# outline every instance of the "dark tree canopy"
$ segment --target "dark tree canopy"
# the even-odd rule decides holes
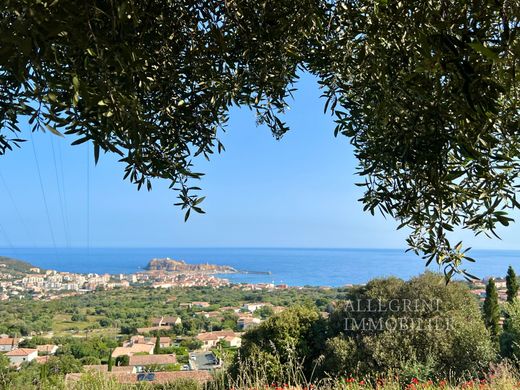
[[[0,150],[2,154],[21,142],[19,120],[28,117],[33,129],[71,136],[74,143],[93,142],[96,162],[101,151],[118,153],[126,166],[124,175],[139,186],[151,187],[150,178],[166,178],[179,193],[181,207],[202,213],[197,187],[192,183],[203,175],[192,170],[192,158],[201,155],[207,158],[223,149],[217,133],[224,129],[231,106],[248,106],[257,112],[259,122],[267,125],[278,138],[288,130],[281,118],[299,71],[308,71],[318,77],[325,99],[325,110],[336,117],[335,134],[348,136],[358,159],[365,210],[391,216],[413,230],[408,241],[410,248],[445,266],[448,276],[457,271],[466,254],[461,244],[451,245],[447,235],[456,227],[469,228],[477,233],[495,234],[496,226],[510,224],[509,210],[520,206],[516,198],[517,179],[520,168],[518,60],[520,56],[519,22],[520,4],[510,0],[418,0],[406,1],[370,0],[258,0],[90,0],[79,2],[64,0],[3,0],[0,6]]]
[[[506,277],[507,297],[507,302],[512,303],[517,299],[520,286],[519,285],[517,276],[512,266],[509,266],[508,269]]]
[[[500,307],[498,301],[498,294],[495,282],[493,278],[490,278],[487,284],[486,289],[486,297],[483,306],[484,321],[492,336],[496,339],[498,338],[500,331]]]

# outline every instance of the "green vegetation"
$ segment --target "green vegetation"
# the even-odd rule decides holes
[[[514,300],[518,298],[519,284],[518,279],[514,270],[512,266],[509,266],[508,269],[506,278],[507,294],[507,301],[512,304]]]
[[[494,279],[490,278],[487,284],[486,289],[486,296],[483,307],[484,321],[491,334],[495,340],[498,336],[500,331],[500,309],[498,301],[498,294],[495,283]]]
[[[161,347],[160,344],[160,336],[157,336],[156,339],[154,349],[154,354],[160,354]]]
[[[21,144],[19,118],[28,117],[33,130],[74,137],[73,145],[91,141],[96,162],[101,151],[118,154],[125,165],[125,178],[150,189],[152,178],[162,178],[170,181],[188,218],[190,212],[202,212],[199,188],[192,183],[203,174],[194,170],[193,156],[208,157],[224,149],[219,137],[227,122],[230,109],[235,106],[249,107],[256,112],[259,123],[266,124],[278,139],[289,129],[281,119],[300,73],[305,70],[317,78],[325,98],[325,111],[335,116],[335,134],[349,137],[359,164],[360,185],[365,191],[362,200],[365,211],[387,214],[412,230],[407,244],[429,262],[434,260],[446,267],[447,277],[458,270],[466,255],[461,243],[451,245],[449,236],[456,226],[495,235],[497,226],[510,225],[509,210],[520,206],[516,198],[516,179],[520,173],[518,120],[519,86],[516,65],[520,56],[520,4],[516,1],[421,1],[267,0],[260,2],[249,0],[196,2],[152,0],[144,2],[134,0],[65,2],[9,0],[0,5],[0,148],[0,155]]]
[[[261,362],[266,365],[265,370],[271,381],[280,382],[285,379],[284,365],[292,360],[303,361],[302,372],[308,380],[313,376],[318,378],[337,377],[346,372],[353,375],[372,376],[394,372],[405,378],[431,379],[468,374],[477,375],[488,367],[495,358],[496,352],[482,320],[478,303],[465,284],[453,283],[445,286],[441,277],[434,274],[426,274],[406,282],[392,278],[372,281],[365,286],[353,289],[350,293],[347,301],[338,304],[327,320],[321,318],[315,308],[297,307],[274,316],[244,336],[243,345],[234,366],[235,373],[240,368],[254,367]]]
[[[202,287],[169,290],[140,287],[127,289],[117,289],[109,291],[102,291],[48,301],[17,300],[0,301],[0,310],[2,317],[0,324],[0,333],[23,336],[53,332],[55,336],[96,336],[115,337],[119,334],[134,334],[137,328],[151,326],[150,319],[159,316],[179,316],[182,320],[182,326],[172,330],[173,334],[193,336],[203,329],[216,330],[227,328],[233,329],[236,325],[236,314],[232,312],[223,312],[223,319],[207,318],[202,314],[226,306],[240,306],[244,302],[262,302],[271,303],[276,306],[288,306],[301,303],[319,303],[320,310],[325,310],[330,301],[345,299],[347,289],[322,290],[315,288],[280,290],[272,293],[263,291],[244,291],[230,288],[214,289]],[[181,308],[179,303],[209,300],[210,307],[203,309],[194,308],[190,309]]]
[[[427,273],[407,281],[394,278],[376,279],[363,286],[332,289],[307,288],[267,291],[243,291],[232,287],[219,289],[199,288],[165,290],[146,288],[104,291],[50,301],[9,301],[0,304],[6,311],[6,321],[0,325],[12,335],[22,331],[34,332],[31,322],[25,323],[26,316],[47,314],[51,320],[49,330],[53,328],[52,317],[61,321],[75,314],[84,315],[87,322],[98,323],[102,318],[120,326],[118,333],[110,333],[105,329],[57,335],[43,331],[19,345],[28,348],[51,343],[60,345],[57,354],[44,363],[24,363],[19,371],[9,369],[5,359],[0,359],[0,389],[63,389],[65,374],[72,372],[81,372],[84,365],[107,364],[109,368],[129,365],[129,357],[125,355],[111,359],[112,350],[135,334],[135,328],[151,326],[151,317],[166,316],[179,316],[184,323],[148,333],[159,354],[176,353],[178,364],[146,367],[147,371],[176,371],[189,362],[188,352],[200,348],[202,343],[193,336],[203,330],[229,329],[236,326],[236,314],[231,311],[221,311],[222,317],[206,318],[205,314],[229,306],[240,307],[243,303],[270,302],[274,307],[254,313],[266,321],[244,333],[240,349],[230,347],[229,342],[222,339],[212,351],[224,362],[224,368],[204,390],[241,390],[270,387],[272,383],[286,383],[298,390],[314,385],[316,389],[333,390],[365,389],[381,382],[380,389],[401,389],[412,384],[449,389],[478,387],[482,389],[511,388],[517,381],[517,363],[520,356],[520,304],[518,300],[490,309],[498,296],[493,278],[488,285],[489,297],[482,308],[466,282],[454,282],[446,285],[442,275]],[[90,374],[69,388],[86,389],[122,389],[133,387],[116,384],[106,377],[94,378]],[[141,384],[137,388],[164,389],[189,387],[203,389],[196,382],[182,381],[168,386]],[[485,312],[493,313],[494,322],[502,309],[507,314],[503,331],[495,321],[488,330]],[[189,308],[181,303],[209,300],[208,308]],[[159,336],[169,335],[175,342],[173,346],[161,348]],[[285,306],[285,310],[274,313],[275,306]]]
[[[34,266],[27,262],[23,261],[2,256],[0,256],[0,264],[5,265],[0,267],[0,273],[4,273],[16,276],[17,277],[23,276],[30,273],[35,273],[30,271]],[[39,271],[42,272],[42,270]]]

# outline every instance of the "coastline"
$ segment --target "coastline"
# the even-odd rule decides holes
[[[165,257],[180,258],[190,263],[209,263],[219,265],[228,265],[238,270],[252,270],[270,271],[271,274],[242,273],[236,274],[214,274],[227,278],[234,283],[267,283],[286,284],[290,286],[320,286],[327,285],[338,287],[348,284],[362,284],[373,278],[391,276],[408,279],[422,273],[426,270],[439,271],[439,267],[431,266],[425,269],[424,262],[418,257],[398,249],[383,250],[379,249],[280,249],[264,248],[258,249],[242,248],[90,248],[89,253],[81,248],[13,248],[0,250],[0,254],[24,260],[42,268],[79,273],[95,272],[99,274],[109,273],[113,274],[142,272],[145,265],[152,257]],[[473,256],[478,262],[465,264],[469,272],[481,278],[492,275],[503,275],[510,264],[518,264],[520,257],[520,251],[483,251],[473,250]]]

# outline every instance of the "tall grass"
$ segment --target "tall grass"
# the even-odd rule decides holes
[[[520,390],[520,379],[518,371],[508,364],[504,363],[491,367],[488,373],[479,378],[464,377],[460,378],[438,379],[434,381],[407,377],[406,379],[393,374],[377,377],[352,377],[348,375],[341,377],[333,377],[322,379],[307,379],[303,374],[302,363],[295,360],[282,364],[276,380],[272,381],[271,362],[258,360],[253,362],[243,362],[238,371],[238,375],[230,376],[226,371],[218,371],[214,373],[213,380],[204,385],[193,380],[185,379],[166,384],[141,383],[137,384],[119,384],[114,378],[110,378],[100,373],[86,373],[77,381],[71,381],[67,383],[61,380],[27,383],[20,382],[14,383],[8,383],[0,381],[0,390],[135,390],[366,390],[370,389],[387,390],[416,390],[420,389],[441,390],[461,390],[465,389],[496,390]]]
[[[294,362],[286,365],[283,370],[287,376],[284,381],[272,383],[267,379],[265,367],[258,363],[245,367],[238,377],[232,378],[224,372],[216,372],[212,381],[204,385],[190,380],[184,380],[162,385],[156,385],[149,383],[143,383],[136,385],[122,385],[99,375],[86,375],[79,382],[71,383],[65,388],[69,390],[218,390],[366,390],[370,389],[387,390],[416,390],[420,389],[441,390],[461,390],[466,389],[497,390],[520,390],[520,379],[517,372],[510,365],[502,364],[491,368],[490,373],[481,378],[454,378],[450,380],[438,380],[434,382],[426,380],[420,381],[416,379],[404,380],[394,376],[381,377],[377,379],[371,378],[354,378],[347,376],[340,378],[330,378],[313,381],[307,381],[303,376],[299,365],[294,366]]]

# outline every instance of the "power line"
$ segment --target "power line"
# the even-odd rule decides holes
[[[60,169],[62,183],[61,183],[63,199],[63,203],[65,214],[65,221],[67,229],[69,245],[70,245],[70,238],[71,240],[70,234],[69,215],[68,210],[67,199],[65,182],[65,178],[63,166],[63,161],[61,148],[61,143],[58,143],[58,157]]]
[[[0,231],[4,237],[4,239],[8,245],[11,250],[15,251],[15,249],[8,235],[6,230],[4,228],[2,224],[0,222]]]
[[[56,249],[56,243],[54,233],[52,226],[47,200],[45,192],[42,178],[38,159],[37,157],[35,145],[32,132],[31,130],[30,134],[33,153],[36,164],[37,171],[44,204],[48,223],[52,241],[54,249]]]
[[[69,245],[69,234],[66,221],[64,209],[62,191],[58,173],[55,149],[54,144],[53,136],[51,136],[50,139],[53,159],[55,175],[56,179],[58,194],[60,209],[61,217],[65,234],[65,239],[67,248]]]
[[[0,180],[12,204],[13,210],[14,210],[16,215],[19,220],[22,227],[27,237],[28,241],[30,241],[31,242],[33,247],[35,246],[34,243],[34,239],[33,241],[34,236],[32,235],[30,230],[25,222],[25,220],[22,216],[22,215],[12,194],[7,183],[2,174],[0,170]]]
[[[87,143],[87,156],[86,179],[86,232],[86,236],[87,256],[90,257],[90,143]]]

